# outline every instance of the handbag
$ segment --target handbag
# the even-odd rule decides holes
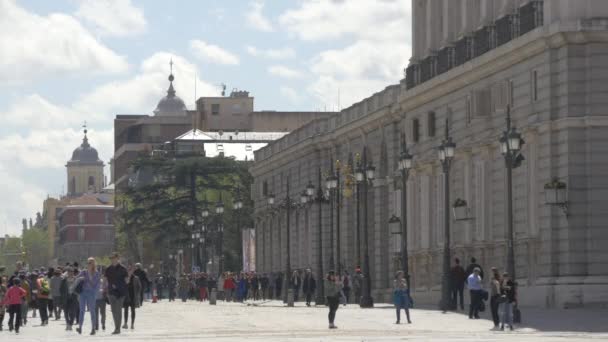
[[[517,306],[514,306],[513,311],[513,322],[516,323],[520,324],[521,322],[521,312]]]
[[[79,280],[74,289],[74,293],[79,294],[81,294],[83,292],[84,284],[84,280]]]

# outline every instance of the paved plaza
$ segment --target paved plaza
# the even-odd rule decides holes
[[[237,303],[218,303],[217,307],[192,301],[185,303],[164,301],[157,304],[146,303],[142,309],[138,310],[135,331],[127,330],[118,336],[109,335],[113,326],[110,318],[106,330],[93,337],[86,335],[79,336],[76,332],[66,332],[63,321],[51,321],[47,327],[39,327],[39,318],[31,319],[33,325],[29,325],[17,336],[6,331],[0,333],[0,341],[63,341],[88,339],[122,341],[195,341],[199,340],[220,341],[430,341],[608,341],[608,310],[574,310],[550,311],[523,309],[526,324],[511,332],[490,331],[489,312],[484,313],[484,319],[470,320],[462,313],[442,313],[435,310],[419,309],[412,310],[413,324],[394,325],[395,315],[392,306],[380,305],[373,309],[364,310],[355,305],[341,306],[338,311],[336,323],[340,329],[327,330],[327,309],[323,307],[307,307],[299,303],[293,308],[288,308],[275,301],[248,305]],[[88,319],[83,331],[90,332]]]

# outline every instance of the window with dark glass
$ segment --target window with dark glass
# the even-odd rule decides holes
[[[212,104],[211,107],[211,114],[214,115],[219,115],[220,113],[220,104]]]
[[[436,124],[435,112],[429,112],[427,116],[427,135],[430,137],[434,137],[435,135],[436,127],[435,122]]]
[[[413,139],[414,142],[418,142],[420,137],[420,128],[419,121],[418,119],[414,119],[412,123]]]

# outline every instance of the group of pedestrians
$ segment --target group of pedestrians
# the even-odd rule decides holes
[[[123,328],[127,328],[129,309],[131,314],[131,329],[134,329],[135,308],[140,306],[143,301],[140,278],[146,274],[141,272],[141,265],[127,268],[120,263],[120,256],[115,252],[111,257],[112,264],[107,267],[98,267],[94,258],[88,258],[85,267],[80,268],[77,262],[60,267],[46,269],[42,267],[28,273],[19,262],[13,275],[0,277],[0,331],[2,331],[5,314],[9,314],[8,325],[9,331],[17,333],[28,324],[28,313],[31,308],[33,318],[38,312],[41,326],[49,325],[49,319],[54,317],[55,321],[60,321],[63,314],[67,332],[75,329],[77,333],[82,334],[85,323],[85,312],[90,314],[90,334],[94,336],[99,329],[106,330],[106,305],[109,304],[115,327],[113,334],[120,334],[123,310],[125,318]]]
[[[480,312],[485,311],[485,301],[490,300],[490,309],[495,330],[505,330],[505,325],[511,330],[513,330],[514,316],[514,311],[517,311],[517,302],[516,285],[507,272],[500,274],[497,268],[491,267],[492,275],[488,285],[489,291],[484,288],[484,272],[482,267],[477,262],[475,258],[471,258],[470,263],[465,270],[460,264],[460,260],[455,257],[454,264],[451,269],[451,275],[450,280],[452,305],[451,309],[457,310],[459,305],[461,310],[464,310],[464,287],[468,288],[470,297],[469,316],[470,319],[479,319]]]

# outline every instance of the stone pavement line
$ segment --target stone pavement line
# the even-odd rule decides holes
[[[469,342],[486,341],[587,341],[608,341],[608,332],[590,333],[582,331],[563,332],[543,331],[528,327],[519,329],[514,332],[490,332],[491,323],[488,319],[470,320],[464,315],[456,313],[443,314],[435,310],[412,309],[413,324],[394,325],[395,315],[393,307],[388,305],[364,310],[355,305],[339,308],[336,320],[339,329],[330,331],[327,327],[327,309],[323,307],[307,307],[300,303],[293,308],[284,307],[281,302],[275,301],[257,306],[249,306],[245,304],[218,302],[217,306],[191,301],[186,303],[161,301],[157,304],[146,303],[138,312],[134,330],[124,330],[120,336],[110,336],[113,326],[109,313],[105,332],[101,331],[96,336],[78,335],[75,331],[66,333],[64,321],[50,321],[47,327],[39,327],[39,319],[29,318],[34,325],[25,327],[20,335],[10,334],[6,331],[0,332],[0,341],[14,342],[29,341],[77,341],[92,340],[137,342],[142,341],[246,341],[250,342],[265,341],[465,341]],[[587,321],[598,317],[598,313],[590,313],[569,311],[551,318],[565,322],[579,316]],[[87,313],[83,332],[90,331],[90,320]],[[531,317],[536,313],[526,312]]]

